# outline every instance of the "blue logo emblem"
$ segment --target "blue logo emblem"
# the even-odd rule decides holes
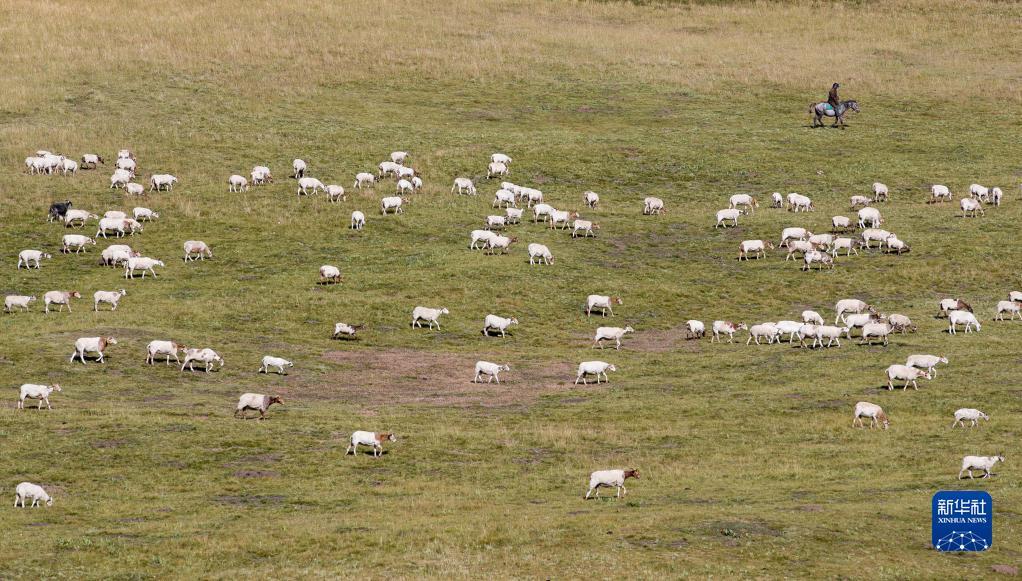
[[[984,551],[992,545],[992,497],[985,491],[939,491],[932,498],[932,528],[931,541],[935,549],[939,551]]]

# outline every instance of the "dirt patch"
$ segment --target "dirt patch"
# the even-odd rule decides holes
[[[990,567],[993,572],[998,573],[1010,575],[1018,575],[1018,567],[1014,566],[1006,565],[994,565]]]
[[[129,442],[126,440],[102,440],[91,443],[92,447],[99,449],[114,448],[118,448],[127,445]]]
[[[241,478],[274,478],[279,476],[278,472],[267,470],[240,470],[233,473],[234,477]]]
[[[735,539],[739,538],[757,536],[782,536],[781,532],[760,521],[717,521],[709,524],[708,527],[712,533]]]
[[[235,466],[243,464],[274,463],[279,462],[283,456],[281,453],[266,453],[242,457],[232,461],[224,463],[224,466]]]
[[[646,352],[665,352],[677,349],[692,352],[700,352],[698,340],[688,340],[689,333],[687,327],[679,326],[666,330],[641,331],[634,333],[634,337],[624,339],[624,347],[631,349]]]
[[[279,505],[283,503],[286,497],[282,495],[222,495],[214,497],[214,501],[224,505],[237,506],[270,506]]]
[[[407,349],[390,349],[381,351],[335,351],[326,353],[323,357],[326,361],[342,365],[343,369],[328,373],[315,383],[302,384],[298,391],[307,398],[352,400],[367,406],[400,403],[408,403],[462,407],[506,407],[534,401],[543,395],[575,389],[573,382],[577,370],[569,362],[535,362],[513,366],[511,371],[501,373],[501,383],[472,383],[473,371],[478,357]]]
[[[823,512],[823,506],[816,504],[808,504],[799,507],[799,510],[807,512]]]

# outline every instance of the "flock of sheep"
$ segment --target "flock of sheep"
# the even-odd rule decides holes
[[[713,321],[711,342],[733,341],[735,332],[748,330],[747,344],[798,342],[802,348],[810,338],[813,348],[839,347],[842,334],[850,340],[855,329],[861,329],[861,344],[879,340],[886,346],[892,334],[917,330],[909,318],[900,314],[885,315],[861,300],[847,299],[837,302],[835,324],[827,326],[819,312],[804,310],[801,321],[782,320],[751,325],[721,320]],[[853,230],[850,217],[833,216],[833,233],[815,234],[802,227],[784,228],[779,244],[787,253],[785,260],[801,256],[804,270],[832,266],[841,249],[848,256],[878,241],[879,248],[900,254],[911,249],[893,233],[879,228],[885,222],[875,204],[891,199],[885,184],[873,183],[873,197],[852,196],[851,209],[859,207],[857,224],[862,230],[857,238],[834,235]],[[572,236],[595,236],[600,225],[545,203],[540,190],[504,181],[495,193],[492,207],[504,209],[504,215],[487,215],[484,228],[472,231],[469,248],[505,254],[518,238],[496,233],[521,222],[526,209],[531,210],[533,222],[547,222],[550,228],[571,229]],[[63,235],[60,252],[80,254],[110,232],[121,238],[143,232],[143,223],[159,219],[159,213],[144,207],[134,207],[131,218],[117,209],[100,216],[74,207],[70,200],[51,204],[48,221],[60,220],[66,228],[84,228],[89,219],[99,221],[95,238],[77,234]],[[376,187],[386,176],[396,178],[396,195],[381,198],[380,214],[403,213],[409,195],[421,189],[424,182],[406,162],[409,153],[398,151],[378,165],[378,173],[359,172],[352,188]],[[211,348],[189,348],[171,340],[152,340],[147,346],[146,363],[153,366],[160,355],[168,366],[172,357],[182,372],[200,362],[206,374],[225,363],[222,357]],[[75,174],[81,169],[94,169],[106,162],[100,155],[84,154],[79,163],[45,150],[25,159],[26,171],[32,174]],[[101,252],[101,264],[113,267],[123,266],[125,279],[133,279],[137,271],[156,277],[155,267],[166,267],[164,261],[144,256],[126,244],[112,244]],[[946,357],[912,354],[905,363],[887,367],[888,390],[899,380],[918,389],[917,378],[934,379],[937,365],[949,363]],[[296,158],[291,165],[299,197],[323,192],[331,202],[347,200],[344,187],[308,176],[308,163]],[[138,165],[130,150],[119,151],[109,185],[132,195],[145,195],[146,187],[133,181]],[[948,317],[951,335],[962,325],[966,333],[982,329],[970,306],[959,299],[944,299],[939,311]],[[729,207],[717,212],[715,227],[737,226],[740,216],[754,213],[759,204],[753,196],[739,193],[729,198]],[[984,213],[983,203],[1000,206],[1002,190],[973,184],[960,205],[966,217]],[[585,497],[605,486],[626,494],[625,479],[639,477],[638,469],[594,471]],[[102,364],[107,347],[118,344],[114,337],[85,337],[76,339],[70,361],[80,360],[84,364],[91,353]],[[854,408],[853,426],[888,427],[890,420],[880,405],[859,401]],[[248,393],[240,396],[234,415],[243,418],[250,409],[258,412],[262,420],[271,404],[284,404],[280,396]],[[236,174],[227,178],[229,192],[242,192],[275,180],[268,166],[254,166],[249,178]],[[368,446],[379,456],[384,441],[397,441],[393,433],[355,431],[347,451],[357,455],[357,446]],[[575,385],[594,375],[597,383],[608,380],[616,365],[602,361],[584,361],[578,365]],[[815,211],[812,199],[801,194],[772,194],[772,206],[798,213]],[[450,314],[448,309],[417,306],[412,310],[411,327],[440,328],[440,317]],[[23,384],[17,408],[23,408],[26,399],[34,399],[50,408],[49,396],[61,385]],[[583,310],[613,317],[613,305],[623,305],[621,297],[590,294]],[[603,348],[604,341],[613,341],[616,350],[633,327],[600,326],[591,346]],[[500,382],[500,372],[510,372],[510,365],[478,361],[472,381]],[[1001,456],[965,456],[959,476],[976,468],[988,477],[994,464],[1005,459]],[[52,500],[40,486],[26,482],[18,485],[15,506],[29,498],[36,507],[40,500],[51,506]],[[761,258],[776,246],[769,240],[745,240],[740,245],[738,259]],[[53,290],[42,295],[46,314],[52,305],[70,310],[72,299],[82,298],[78,291]],[[1022,320],[1022,292],[1013,291],[995,306],[1000,321],[1005,313]],[[484,319],[481,333],[505,335],[518,318],[488,314]],[[508,176],[513,159],[503,153],[494,153],[487,168],[487,179]],[[213,258],[213,252],[204,241],[184,241],[184,262]],[[41,261],[53,256],[37,248],[19,252],[17,267],[41,269]],[[547,246],[533,242],[527,246],[530,264],[552,265],[555,257]],[[953,426],[973,426],[990,417],[975,408],[957,409]],[[126,289],[94,292],[94,310],[107,303],[115,311]],[[28,311],[37,297],[29,295],[6,295],[5,312]],[[179,179],[169,174],[152,174],[148,191],[171,191]],[[258,371],[284,373],[291,360],[265,355]],[[663,199],[649,196],[643,200],[642,214],[653,216],[667,213]],[[478,196],[476,185],[470,178],[456,177],[450,192]],[[343,277],[337,266],[323,265],[319,272],[321,283],[339,283]],[[333,338],[354,337],[363,326],[335,323]],[[931,188],[931,203],[952,199],[949,188],[937,184]],[[705,323],[689,319],[686,324],[691,339],[706,335]],[[588,209],[597,210],[600,195],[589,190],[581,196]],[[351,216],[351,229],[363,229],[367,223],[365,213],[355,210]]]

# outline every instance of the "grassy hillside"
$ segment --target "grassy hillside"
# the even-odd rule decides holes
[[[1021,287],[1015,256],[1020,209],[1018,6],[996,2],[762,3],[656,5],[510,2],[313,2],[292,7],[178,3],[157,10],[135,4],[15,3],[0,7],[0,291],[7,295],[76,288],[86,297],[69,313],[0,315],[0,361],[8,383],[0,409],[5,495],[24,479],[43,484],[57,499],[48,510],[0,510],[0,577],[366,577],[795,576],[966,577],[1020,561],[1017,460],[1022,394],[1015,383],[1022,323],[992,323],[993,305]],[[790,320],[809,307],[831,319],[835,301],[851,296],[912,317],[920,330],[883,346],[817,350],[684,340],[685,319]],[[779,251],[760,261],[735,261],[740,240],[779,237],[782,227],[800,225],[821,232],[877,179],[890,185],[894,200],[880,207],[889,228],[912,246],[911,254],[840,257],[834,271],[803,273]],[[487,159],[496,150],[514,156],[511,181],[540,188],[555,207],[578,210],[603,226],[594,241],[529,223],[511,228],[519,242],[506,257],[468,251],[468,232],[482,225],[497,185],[484,179]],[[63,226],[44,222],[50,201],[67,199],[93,212],[148,206],[162,215],[129,243],[168,264],[156,280],[131,279],[95,263],[105,241],[80,256],[58,254]],[[994,548],[981,555],[941,556],[929,548],[930,498],[937,489],[988,489],[997,503]],[[346,186],[400,148],[427,183],[402,215],[381,217],[378,208],[392,181],[333,205],[320,196],[298,199],[287,171],[295,156],[309,161],[311,175]],[[732,193],[804,192],[815,200],[817,212],[799,216],[763,206],[734,229],[714,230],[712,217]],[[143,174],[166,171],[181,178],[176,189],[135,200],[108,188],[111,159],[122,146],[136,151]],[[209,375],[144,364],[145,345],[156,338],[219,350],[227,366]],[[635,327],[620,352],[588,349],[596,325],[580,309],[590,292],[623,296],[612,323]],[[1006,203],[977,219],[962,219],[956,204],[926,205],[929,184],[946,183],[960,197],[972,181],[1004,188]],[[71,177],[25,175],[22,159],[39,149],[106,155],[108,166]],[[883,370],[913,353],[944,354],[952,363],[917,391],[886,391]],[[835,81],[864,108],[845,131],[808,128],[808,108]],[[639,467],[626,500],[582,501],[590,470]],[[949,337],[936,301],[958,295],[976,306],[983,332]],[[355,429],[395,431],[399,438],[381,459],[344,456],[347,436]],[[250,391],[284,396],[265,422],[232,420],[237,395]],[[1008,460],[989,481],[955,481],[962,455],[1004,453]],[[18,384],[60,382],[52,411],[15,410]],[[68,364],[75,338],[115,335],[105,364]],[[886,432],[851,429],[852,407],[861,399],[883,405],[893,422]],[[608,386],[572,386],[577,362],[598,357],[619,365]],[[227,193],[226,178],[267,163],[278,181],[245,194]],[[470,384],[477,359],[510,363],[506,385]],[[449,307],[440,332],[408,328],[415,305]],[[487,313],[517,316],[521,323],[506,340],[479,333]],[[978,407],[993,417],[978,430],[949,430],[955,408]],[[15,270],[16,254],[27,247],[53,252],[40,271]],[[91,312],[93,291],[128,289],[118,311]],[[204,239],[216,253],[213,261],[183,263],[181,242]],[[296,361],[287,377],[254,373],[265,353]],[[550,245],[556,265],[530,268],[524,247],[532,241]],[[330,341],[337,320],[368,325],[358,341]],[[346,276],[341,286],[316,285],[319,265],[337,264]],[[450,194],[456,175],[479,179],[478,198]],[[668,215],[641,216],[647,194],[666,199]],[[356,208],[369,215],[364,232],[346,228]],[[584,190],[600,192],[601,208],[583,212]]]

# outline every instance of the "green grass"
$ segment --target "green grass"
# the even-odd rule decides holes
[[[1020,287],[1014,256],[1020,219],[1017,74],[1016,6],[998,3],[837,4],[841,18],[823,18],[811,5],[742,3],[722,6],[601,4],[307,5],[292,12],[268,8],[215,10],[182,2],[163,12],[64,5],[75,17],[54,18],[56,6],[21,4],[4,8],[0,55],[11,65],[0,74],[0,290],[39,295],[54,288],[83,291],[73,313],[0,316],[0,362],[8,379],[0,430],[8,494],[22,479],[42,483],[57,499],[49,510],[0,510],[0,577],[368,577],[795,576],[966,577],[1019,561],[1017,454],[1021,403],[1015,380],[1022,323],[990,323],[994,303]],[[162,214],[130,243],[168,263],[156,280],[131,280],[95,264],[104,241],[83,256],[58,254],[62,226],[43,221],[48,203],[59,199],[96,212],[137,205],[107,187],[110,167],[69,178],[24,175],[21,160],[38,148],[113,156],[121,146],[134,149],[144,170],[175,173],[180,186],[138,202]],[[894,338],[890,346],[808,350],[684,341],[680,327],[686,319],[778,320],[812,307],[830,318],[837,299],[856,296],[913,318],[920,332]],[[468,235],[489,213],[495,184],[481,180],[478,199],[448,193],[454,176],[482,177],[490,152],[513,155],[512,182],[540,187],[555,207],[582,210],[582,191],[600,192],[600,238],[579,241],[528,222],[511,230],[521,240],[505,258],[467,251]],[[765,261],[736,262],[740,240],[777,237],[784,226],[804,225],[821,232],[877,179],[890,185],[894,200],[880,207],[889,227],[913,247],[909,255],[840,258],[834,271],[806,273],[774,251]],[[298,200],[286,172],[294,156],[308,160],[313,175],[344,186],[396,149],[406,149],[427,183],[401,216],[378,216],[382,187],[333,206],[320,196]],[[942,556],[929,549],[930,498],[937,489],[988,489],[996,504],[994,549],[980,555]],[[762,206],[737,229],[714,230],[712,216],[734,192],[806,192],[818,211],[799,216]],[[156,338],[218,349],[227,366],[211,375],[143,365],[145,343]],[[613,323],[636,327],[620,352],[592,353],[588,341],[598,323],[580,312],[587,293],[622,295]],[[946,182],[959,196],[971,182],[1002,186],[1007,201],[978,220],[960,218],[956,205],[925,205],[929,184]],[[946,354],[952,363],[917,391],[880,392],[884,368],[912,353]],[[864,106],[846,131],[808,129],[807,108],[835,80]],[[629,466],[643,471],[624,501],[582,501],[590,470]],[[984,322],[981,334],[950,337],[933,314],[947,295],[966,298]],[[382,459],[344,457],[347,436],[355,429],[396,431],[399,439]],[[67,363],[75,337],[101,334],[118,337],[105,365]],[[284,395],[266,422],[232,420],[233,404],[244,391]],[[961,456],[1003,452],[1008,458],[993,480],[955,481]],[[60,382],[52,411],[14,410],[18,384]],[[851,429],[851,410],[860,399],[882,404],[893,421],[886,433]],[[619,364],[609,386],[572,386],[574,365],[597,357]],[[268,163],[278,182],[243,195],[226,193],[226,177]],[[475,359],[509,362],[513,370],[501,387],[468,384]],[[442,332],[409,329],[409,312],[417,305],[449,307]],[[517,316],[522,324],[505,340],[480,336],[481,319],[490,312]],[[948,430],[955,409],[970,405],[993,416],[979,431]],[[207,240],[216,259],[185,265],[179,255],[184,239]],[[93,291],[128,289],[116,313],[89,311]],[[296,360],[287,378],[255,374],[264,353]],[[54,252],[39,272],[13,269],[23,247]],[[530,268],[524,247],[535,240],[550,245],[557,264]],[[336,320],[369,325],[357,343],[329,340]],[[346,280],[334,288],[316,285],[318,266],[339,265]],[[667,216],[641,216],[647,194],[667,200]],[[355,208],[368,214],[366,231],[346,228]],[[821,46],[834,46],[834,69],[817,58]],[[60,57],[38,65],[30,56],[48,48]],[[992,41],[969,35],[982,25]]]

